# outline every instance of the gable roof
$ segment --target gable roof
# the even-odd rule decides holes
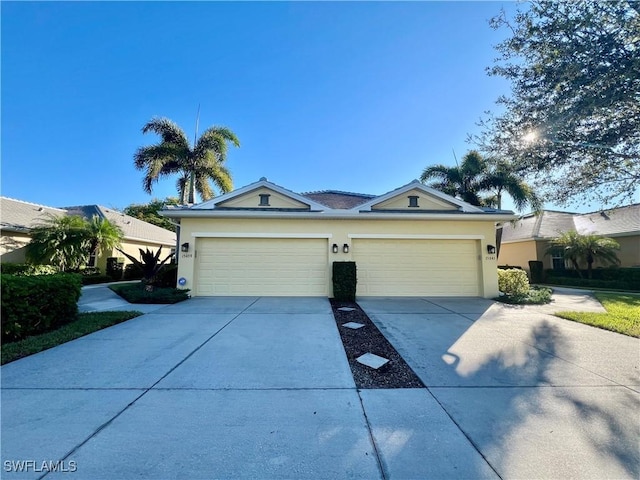
[[[360,212],[371,211],[372,207],[387,200],[413,190],[418,190],[447,204],[456,206],[460,212],[471,213],[483,213],[482,208],[474,206],[463,201],[450,196],[425,185],[417,180],[415,180],[407,184],[384,194],[376,197],[363,204],[356,207]]]
[[[422,219],[432,218],[456,220],[463,214],[467,219],[503,221],[514,219],[515,215],[510,211],[480,208],[469,204],[426,186],[417,180],[380,196],[332,190],[325,190],[298,194],[273,183],[263,177],[259,181],[197,205],[174,207],[169,207],[160,213],[171,218],[186,218],[190,217],[213,218],[228,217],[261,218],[347,218],[385,218]],[[377,204],[416,190],[433,200],[433,203],[447,208],[433,210],[398,208],[380,209],[374,208]],[[279,194],[309,208],[275,208],[268,205],[259,205],[255,208],[256,203],[244,202],[241,197],[248,196],[252,193],[262,195],[265,189]]]
[[[47,216],[79,215],[89,219],[95,215],[108,220],[122,229],[126,240],[144,241],[151,243],[172,245],[176,240],[176,234],[168,230],[108,208],[97,205],[87,205],[59,208],[49,207],[6,197],[0,197],[0,223],[2,230],[27,233],[30,229],[46,220]]]
[[[308,206],[310,210],[322,211],[327,207],[311,199],[268,181],[264,176],[258,181],[241,188],[199,204],[188,207],[195,210],[204,210],[213,209],[217,206],[229,200],[262,188],[266,188],[271,190],[291,199],[299,202]]]
[[[62,216],[66,214],[65,210],[23,201],[6,197],[0,197],[0,225],[2,230],[27,233],[32,227],[40,223],[50,215],[57,216]]]
[[[619,236],[640,234],[640,204],[634,204],[627,206],[601,211],[582,214],[544,210],[539,215],[529,214],[513,223],[503,224],[502,242],[512,242],[536,239],[549,239],[554,238],[565,232],[574,230],[581,234],[595,234],[607,236]]]

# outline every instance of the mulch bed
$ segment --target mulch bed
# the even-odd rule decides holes
[[[349,363],[356,386],[363,389],[406,388],[424,388],[424,384],[402,358],[361,308],[354,302],[341,302],[330,299],[334,316]],[[355,359],[366,353],[371,353],[389,359],[388,363],[376,370],[361,364]],[[341,326],[348,322],[356,322],[366,325],[356,330]],[[356,309],[352,311],[338,311],[339,307],[348,307]]]

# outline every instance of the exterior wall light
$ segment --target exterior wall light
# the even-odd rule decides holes
[[[332,252],[335,253],[333,254],[338,253],[339,249],[338,245],[334,243],[332,246]]]
[[[496,247],[492,245],[487,245],[487,250],[488,254],[495,254],[496,252]]]
[[[345,243],[343,246],[343,252],[346,253],[344,254],[349,253],[349,245]]]
[[[189,244],[190,243],[186,242],[181,245],[181,251],[184,252],[188,252],[189,250]]]

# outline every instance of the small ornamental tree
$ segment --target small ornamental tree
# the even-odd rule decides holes
[[[553,240],[545,254],[561,253],[566,260],[569,260],[576,270],[581,279],[583,277],[580,268],[579,262],[584,261],[587,265],[588,278],[592,279],[592,271],[594,262],[598,260],[613,265],[621,263],[618,258],[616,252],[620,247],[617,241],[610,238],[597,235],[582,235],[574,231],[568,231]]]

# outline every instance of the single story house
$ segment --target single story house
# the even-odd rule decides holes
[[[57,208],[49,207],[0,196],[0,262],[5,263],[25,263],[25,247],[30,241],[29,231],[34,226],[39,224],[50,215],[58,216],[67,215],[79,215],[89,219],[96,215],[105,218],[122,229],[124,236],[121,246],[122,250],[135,257],[139,257],[139,248],[156,250],[161,246],[167,255],[176,247],[176,233],[151,224],[109,208],[97,205],[91,205]],[[106,258],[111,257],[122,257],[126,263],[132,263],[119,252],[114,250],[102,252],[99,258],[90,257],[88,266],[94,266],[99,268],[102,273],[106,272]]]
[[[529,270],[528,261],[533,260],[542,261],[545,269],[565,269],[565,260],[559,255],[545,255],[551,240],[565,232],[574,230],[581,234],[596,234],[615,239],[621,245],[618,254],[622,267],[640,267],[640,203],[596,212],[582,214],[544,210],[538,215],[528,214],[514,222],[505,223],[502,228],[502,241],[499,253],[499,264],[517,266]],[[605,266],[597,263],[593,266]]]
[[[355,261],[357,268],[357,296],[481,296],[489,298],[498,296],[495,238],[496,224],[516,218],[511,212],[473,206],[415,181],[380,196],[331,191],[298,194],[262,178],[257,182],[200,204],[163,210],[162,214],[180,221],[178,264],[179,285],[191,289],[193,296],[243,295],[284,296],[332,296],[332,263],[342,261]]]

